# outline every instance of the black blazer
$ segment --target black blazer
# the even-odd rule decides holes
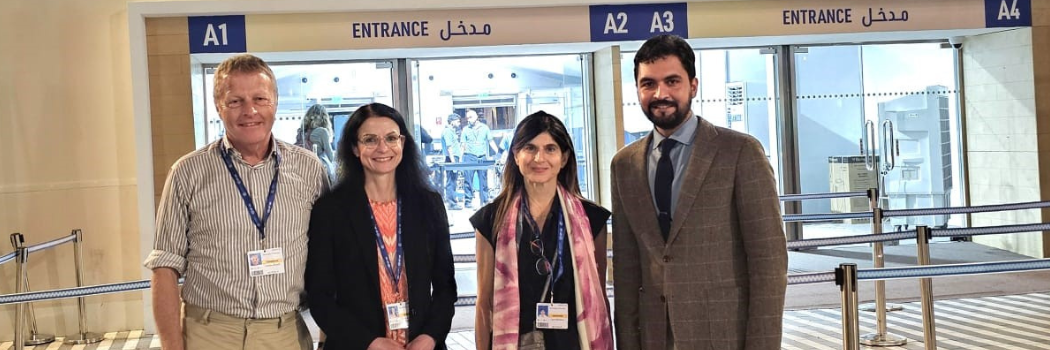
[[[313,208],[309,228],[309,252],[306,273],[306,287],[312,316],[326,335],[325,350],[364,349],[376,338],[385,337],[386,327],[385,313],[379,288],[379,275],[378,256],[374,225],[370,216],[371,209],[362,185],[345,183],[318,199]],[[402,199],[402,241],[408,288],[409,320],[408,341],[426,333],[436,341],[436,349],[445,349],[445,339],[450,330],[457,297],[448,221],[441,197],[436,192]]]

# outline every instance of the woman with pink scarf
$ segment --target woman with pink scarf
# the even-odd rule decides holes
[[[502,191],[492,203],[480,209],[470,220],[477,232],[478,293],[475,328],[477,349],[510,349],[607,350],[613,348],[610,316],[605,286],[607,233],[605,229],[609,211],[582,197],[577,177],[576,157],[570,136],[564,125],[557,117],[540,111],[523,119],[515,130],[503,174]]]

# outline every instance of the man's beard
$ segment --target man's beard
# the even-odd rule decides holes
[[[685,105],[678,105],[672,100],[663,100],[659,101],[652,101],[643,111],[647,118],[657,127],[661,129],[668,130],[674,129],[683,123],[687,118],[691,116],[691,100],[687,101]],[[662,106],[675,106],[675,112],[666,116],[656,116],[652,109]]]

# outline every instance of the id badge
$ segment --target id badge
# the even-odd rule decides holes
[[[408,308],[406,302],[394,303],[386,304],[386,312],[388,323],[389,330],[408,329]]]
[[[536,329],[568,329],[568,304],[564,303],[536,303]]]
[[[271,248],[271,249],[251,251],[246,256],[249,268],[249,273],[250,277],[258,277],[276,274],[283,274],[285,271],[283,251],[282,248]]]

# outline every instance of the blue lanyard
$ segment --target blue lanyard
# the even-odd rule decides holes
[[[276,193],[279,174],[280,155],[275,155],[274,175],[270,185],[266,201],[265,211],[261,219],[259,218],[258,213],[242,179],[235,168],[227,149],[224,146],[221,150],[221,154],[225,164],[244,202],[250,217],[259,232],[260,241],[265,239],[265,226],[272,211]]]
[[[566,235],[563,217],[563,211],[559,208],[557,217],[558,223],[558,230],[557,234],[558,240],[556,251],[552,264],[558,266],[552,283],[551,289],[553,290],[553,284],[557,282],[562,276],[564,272],[564,258],[563,254],[564,240]],[[534,238],[542,241],[542,232],[543,228],[540,228],[532,216],[528,204],[527,198],[522,198],[522,204],[527,214],[526,217],[529,223],[534,229]]]
[[[401,221],[402,215],[402,206],[400,197],[397,198],[397,230],[395,238],[396,240],[396,251],[395,253],[397,261],[396,269],[392,265],[379,228],[372,211],[370,209],[369,213],[374,225],[376,237],[376,241],[388,274],[393,284],[394,293],[399,294],[399,285],[403,263],[402,228]]]
[[[564,241],[566,236],[566,232],[564,224],[563,212],[559,209],[558,216],[558,245],[555,258],[558,262],[557,273],[551,287],[553,292],[553,285],[562,277],[564,270],[564,253],[563,255]]]

